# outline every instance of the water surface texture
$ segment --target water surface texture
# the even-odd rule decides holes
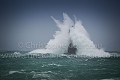
[[[120,80],[120,59],[119,57],[113,58],[114,57],[104,58],[77,58],[73,57],[69,58],[64,57],[44,58],[17,58],[13,57],[15,58],[0,58],[0,80]]]

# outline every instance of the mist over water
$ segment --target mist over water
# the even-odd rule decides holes
[[[73,26],[74,23],[73,22],[69,17],[67,14],[63,13],[63,15],[64,19],[62,23],[61,21],[55,19],[55,18],[52,17],[56,24],[60,30],[61,31],[56,31],[56,34],[54,35],[54,39],[52,39],[47,43],[46,48],[47,49],[52,50],[52,53],[58,54],[62,53],[60,54],[64,53],[67,53],[68,47],[70,42],[70,38],[69,31],[70,27]]]
[[[52,18],[56,24],[59,29],[59,31],[56,31],[55,35],[53,35],[54,39],[51,39],[47,44],[45,48],[46,49],[39,49],[31,51],[30,54],[37,53],[46,53],[57,54],[61,54],[68,53],[68,48],[70,43],[74,44],[73,45],[74,48],[75,46],[76,50],[77,48],[76,55],[84,55],[92,57],[109,57],[110,55],[110,54],[101,49],[98,49],[90,38],[88,33],[82,24],[80,20],[76,20],[78,19],[75,17],[75,21],[74,21],[65,13],[63,13],[63,19],[64,17],[63,21],[56,20],[53,16]]]

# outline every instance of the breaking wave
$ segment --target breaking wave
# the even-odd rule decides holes
[[[61,31],[56,31],[55,36],[54,34],[54,39],[51,39],[47,44],[45,48],[46,49],[40,49],[34,50],[28,53],[31,54],[35,54],[40,53],[44,54],[48,53],[55,54],[62,54],[66,53],[70,54],[68,52],[68,48],[71,42],[76,49],[77,49],[76,54],[77,55],[83,55],[93,57],[110,57],[110,55],[107,51],[106,53],[103,49],[98,49],[90,38],[88,33],[82,24],[80,20],[76,20],[78,19],[75,17],[75,21],[72,20],[67,14],[63,13],[63,19],[64,17],[63,21],[56,20],[53,16],[52,18],[56,24],[57,26],[60,30]]]

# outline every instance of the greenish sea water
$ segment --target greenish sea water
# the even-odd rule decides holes
[[[69,58],[65,57],[56,57],[52,58],[48,57],[50,58],[0,58],[0,80],[120,80],[120,59],[119,57],[101,58],[77,58],[73,57]]]

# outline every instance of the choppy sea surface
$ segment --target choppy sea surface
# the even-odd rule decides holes
[[[102,58],[92,58],[78,57],[80,58],[73,57],[67,58],[69,57],[53,57],[35,58],[16,57],[11,57],[13,58],[7,57],[0,57],[0,80],[120,80],[120,57],[116,57]]]

